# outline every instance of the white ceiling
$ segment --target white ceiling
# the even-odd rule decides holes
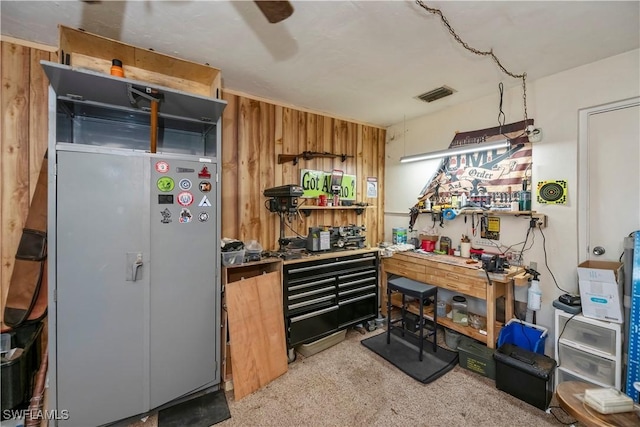
[[[269,24],[252,1],[106,1],[89,3],[77,1],[11,1],[1,0],[1,33],[15,38],[57,46],[58,35],[57,24],[82,28],[90,32],[200,63],[207,63],[222,70],[223,87],[282,103],[381,126],[393,124],[459,103],[497,92],[499,81],[507,88],[520,86],[521,82],[502,73],[490,58],[472,54],[455,42],[437,16],[429,13],[412,1],[293,1],[294,14],[279,24]],[[584,1],[424,1],[427,6],[439,8],[462,39],[477,50],[492,50],[506,68],[514,74],[526,73],[529,81],[640,47],[640,1]],[[429,104],[413,98],[443,84],[458,91],[451,96]]]

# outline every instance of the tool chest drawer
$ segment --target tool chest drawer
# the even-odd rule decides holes
[[[285,323],[289,348],[321,338],[337,331],[364,321],[374,319],[378,313],[378,278],[379,258],[377,250],[354,254],[337,254],[307,261],[296,261],[283,266],[283,291]]]

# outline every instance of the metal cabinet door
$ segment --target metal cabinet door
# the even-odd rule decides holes
[[[216,280],[220,263],[219,252],[220,242],[217,230],[219,210],[215,181],[216,164],[173,158],[164,158],[159,155],[151,158],[150,177],[151,186],[150,197],[151,260],[150,309],[150,403],[153,408],[196,390],[218,383],[220,376],[218,369],[219,351],[219,291]],[[173,179],[175,187],[171,192],[158,183],[167,179]],[[171,194],[174,200],[170,203],[165,196]]]
[[[148,170],[143,156],[87,152],[57,151],[57,176],[56,243],[50,251],[55,251],[57,274],[55,283],[57,295],[56,362],[57,408],[69,410],[69,421],[61,421],[59,425],[99,425],[148,411],[148,341],[142,337],[148,336],[148,319],[149,275],[145,265],[137,272],[136,282],[131,280],[132,266],[127,264],[127,254],[142,254],[143,263],[149,255],[148,194]]]

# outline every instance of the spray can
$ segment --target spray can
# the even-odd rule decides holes
[[[534,270],[526,270],[534,276],[531,280],[531,284],[528,291],[527,297],[527,308],[534,311],[540,310],[541,306],[541,290],[539,284],[539,273]]]

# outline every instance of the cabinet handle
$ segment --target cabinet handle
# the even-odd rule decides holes
[[[327,301],[331,300],[335,298],[335,295],[331,295],[324,297],[315,299],[302,302],[294,304],[288,305],[288,309],[291,310],[311,305],[318,303]]]
[[[458,275],[452,273],[448,273],[447,272],[446,277],[451,279],[458,280],[460,279]]]
[[[288,300],[293,300],[305,297],[322,293],[329,291],[334,291],[336,287],[332,286],[329,286],[331,287],[327,287],[297,294],[290,296],[288,296]]]
[[[324,314],[333,311],[338,310],[339,306],[333,306],[328,308],[298,316],[290,318],[291,323],[293,323]]]
[[[354,298],[340,302],[339,301],[339,306],[343,306],[352,303],[369,298],[374,297],[377,295],[374,293],[370,293],[372,294],[369,294]]]

